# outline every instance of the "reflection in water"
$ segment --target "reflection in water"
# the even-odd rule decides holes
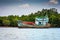
[[[56,28],[44,29],[25,29],[13,28],[0,28],[0,40],[59,40],[60,38],[60,28]]]

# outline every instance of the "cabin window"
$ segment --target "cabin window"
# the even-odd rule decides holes
[[[39,22],[39,25],[41,25],[41,22]]]

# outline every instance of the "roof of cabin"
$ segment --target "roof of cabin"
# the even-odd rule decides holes
[[[48,15],[44,15],[46,16],[38,16],[35,18],[48,18]]]

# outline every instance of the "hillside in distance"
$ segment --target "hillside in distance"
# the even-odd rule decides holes
[[[53,8],[49,8],[51,9],[43,9],[40,11],[33,13],[32,13],[28,15],[23,15],[20,17],[16,15],[15,16],[11,15],[7,16],[0,16],[0,26],[11,26],[16,27],[17,25],[17,20],[20,20],[30,22],[35,22],[35,18],[38,17],[48,15],[49,19],[49,23],[51,24],[51,27],[60,27],[60,15],[57,11],[57,9]]]

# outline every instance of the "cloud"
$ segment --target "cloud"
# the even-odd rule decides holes
[[[52,4],[58,4],[58,0],[50,0],[49,3]]]
[[[27,4],[23,4],[18,7],[25,8],[29,8],[30,6],[30,4],[26,3]]]

